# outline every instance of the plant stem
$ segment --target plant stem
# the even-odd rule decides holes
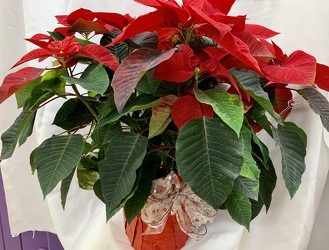
[[[145,133],[145,132],[149,130],[148,126],[147,128],[146,128],[139,133],[139,135],[141,135]]]
[[[166,146],[166,145],[163,146],[159,146],[161,147],[154,148],[147,152],[146,154],[149,154],[153,152],[157,151],[162,153],[173,160],[174,161],[175,161],[177,160],[168,153],[164,151],[161,150],[166,149],[175,148],[175,146],[169,145]]]
[[[34,109],[37,110],[45,106],[49,103],[59,98],[65,97],[68,96],[76,96],[73,94],[68,93],[63,95],[58,95],[53,98],[48,100],[37,107]]]
[[[177,84],[177,95],[178,97],[181,96],[182,92],[181,88],[182,90],[182,84],[183,83],[179,82]]]
[[[153,152],[157,151],[162,153],[173,160],[174,161],[176,161],[176,159],[169,154],[163,151],[159,148],[155,148],[155,149],[149,151],[145,154],[149,154]]]
[[[79,90],[77,88],[75,84],[71,84],[72,87],[76,95],[85,105],[91,113],[96,121],[97,121],[97,115],[93,109],[90,105],[83,97],[79,92]]]
[[[187,32],[185,40],[185,44],[189,44],[192,38],[193,32],[195,27],[193,24],[191,27],[187,29]]]
[[[91,113],[96,121],[96,122],[98,121],[97,116],[97,115],[94,110],[89,104],[83,97],[80,93],[78,89],[75,84],[71,84],[71,86],[74,91],[76,95],[85,105]],[[73,70],[69,68],[68,69],[64,63],[64,68],[66,69],[67,75],[72,77],[73,75]]]

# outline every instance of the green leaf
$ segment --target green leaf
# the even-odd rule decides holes
[[[18,141],[21,146],[31,134],[32,132],[36,113],[35,109],[34,111],[25,110],[19,115],[9,129],[4,132],[1,136],[2,144],[2,149],[0,159],[0,161],[6,159],[10,158],[12,156]]]
[[[69,190],[71,184],[75,171],[76,168],[74,168],[70,174],[65,178],[62,180],[60,189],[61,195],[61,204],[64,211],[65,207]]]
[[[20,89],[15,92],[15,96],[18,108],[22,108],[25,104],[26,101],[31,98],[32,91],[34,88],[35,87],[40,84],[41,77],[40,77],[36,79],[35,80],[30,82],[24,86]]]
[[[132,100],[127,103],[121,114],[115,109],[116,110],[113,110],[97,124],[96,128],[99,128],[109,123],[118,121],[122,116],[127,114],[133,110],[138,110],[140,109],[136,109],[136,105],[139,108],[143,108],[155,105],[155,101],[158,102],[158,100],[155,100],[153,96],[145,94],[141,94]]]
[[[253,133],[252,148],[252,154],[260,171],[259,182],[259,190],[258,201],[253,200],[252,203],[253,209],[253,214],[252,218],[255,218],[258,214],[263,205],[267,206],[265,207],[267,212],[269,208],[272,200],[272,194],[275,188],[277,179],[276,172],[271,159],[270,159],[268,150],[267,146],[260,141],[256,134]]]
[[[78,42],[84,47],[91,44],[96,44],[90,40],[83,39],[75,37],[74,39]],[[79,61],[82,62],[92,63],[94,61],[90,58],[83,58],[79,57]]]
[[[105,202],[102,191],[101,182],[99,178],[94,184],[93,189],[96,196],[104,203],[105,203]]]
[[[32,174],[34,175],[34,174],[36,170],[36,168],[34,162],[35,156],[37,149],[36,147],[30,154],[29,160]]]
[[[44,197],[45,197],[54,189],[57,184],[68,176],[77,165],[82,155],[83,149],[83,139],[81,135],[77,134],[71,134],[64,136],[54,136],[45,140],[38,148],[35,155],[35,168],[36,166],[39,181]]]
[[[105,154],[105,158],[99,162],[99,169],[102,191],[105,202],[110,212],[116,208],[127,195],[129,195],[135,182],[136,176],[136,171],[142,163],[146,152],[147,144],[147,138],[137,134],[127,133],[123,133],[114,137],[108,147]]]
[[[153,94],[157,97],[161,97],[169,95],[175,93],[177,93],[179,86],[176,82],[169,82],[161,81],[159,88],[157,89],[155,94]]]
[[[251,210],[252,214],[251,219],[252,220],[258,216],[262,209],[264,205],[263,201],[261,199],[257,200],[250,199],[252,200],[250,200],[251,204]]]
[[[307,98],[310,107],[316,114],[320,115],[321,120],[323,125],[328,132],[329,130],[329,103],[327,99],[317,90],[313,88],[306,88],[299,91]]]
[[[218,209],[225,201],[227,197],[231,192],[234,185],[234,181],[240,173],[243,162],[243,142],[241,138],[238,138],[235,132],[219,118],[211,119],[204,117],[202,119],[192,120],[185,124],[179,132],[176,144],[176,156],[177,168],[180,175],[184,180],[198,196],[216,209]]]
[[[144,206],[145,203],[150,194],[152,185],[152,182],[155,177],[157,166],[157,165],[161,163],[159,158],[159,162],[155,163],[155,161],[153,157],[149,154],[145,158],[142,165],[142,169],[137,189],[136,190],[131,198],[127,200],[124,207],[125,217],[129,225],[131,222],[137,215]]]
[[[25,121],[24,122],[23,126],[21,126],[20,133],[18,141],[19,146],[23,145],[26,141],[28,137],[32,134],[33,130],[33,128],[35,120],[36,111],[32,111]]]
[[[97,145],[101,146],[109,144],[116,135],[122,133],[122,129],[119,123],[118,123],[114,125],[109,125],[98,128],[93,131],[92,136],[91,136],[93,140]]]
[[[91,64],[85,69],[80,78],[68,77],[64,77],[67,81],[68,82],[72,84],[77,84],[89,91],[95,92],[100,94],[103,95],[106,91],[109,85],[109,79],[105,69],[104,68],[102,64]]]
[[[235,189],[238,191],[242,194],[254,200],[257,200],[258,198],[259,188],[259,184],[258,180],[252,180],[248,178],[242,176],[238,176],[235,180]]]
[[[41,81],[41,89],[45,91],[47,91],[53,93],[57,95],[64,95],[66,94],[65,87],[66,83],[65,79],[60,76],[66,76],[66,73],[64,69],[59,69],[61,70],[51,70],[47,72],[42,76]]]
[[[81,100],[76,98],[72,98],[68,100],[61,106],[61,107],[56,114],[54,119],[53,124],[66,130],[74,129],[83,127],[84,124],[88,124],[93,119],[93,115]]]
[[[230,72],[239,85],[267,111],[278,123],[282,124],[282,121],[280,116],[274,111],[273,106],[270,100],[268,95],[263,89],[260,84],[260,78],[256,72],[249,70],[240,69],[236,68],[231,68]]]
[[[268,165],[263,165],[263,161],[257,161],[257,163],[261,171],[260,173],[259,184],[259,198],[258,200],[263,202],[263,203],[266,207],[267,212],[269,208],[272,200],[272,194],[275,188],[277,179],[275,169],[271,160],[272,159],[268,159],[267,164]],[[257,158],[260,159],[260,157]]]
[[[84,145],[83,154],[87,154],[93,150],[93,146],[88,142],[89,140],[87,142],[86,138],[84,141]]]
[[[232,218],[239,224],[244,226],[249,230],[250,223],[252,214],[251,209],[251,203],[249,199],[249,198],[235,190],[233,190],[231,194],[228,197],[225,203],[227,209]]]
[[[266,145],[261,141],[259,139],[255,133],[253,133],[252,142],[252,148],[254,149],[256,146],[258,150],[259,151],[257,155],[253,154],[253,156],[258,158],[258,160],[262,161],[262,164],[266,166],[269,159],[270,158],[268,149]]]
[[[58,32],[48,31],[49,35],[51,36],[53,40],[58,41],[60,41],[64,39],[65,38],[62,34]]]
[[[273,128],[274,141],[280,146],[282,157],[282,171],[286,186],[288,190],[291,197],[292,198],[298,189],[301,183],[301,179],[306,167],[305,165],[306,145],[306,135],[303,130],[292,123],[288,123],[287,130],[285,126],[279,126],[278,129]]]
[[[40,104],[41,104],[49,99],[54,96],[54,94],[47,91],[43,90],[41,85],[40,84],[36,86],[32,89],[31,96],[26,102],[24,106],[24,109],[34,109],[38,108]]]
[[[83,157],[80,161],[79,165],[84,168],[87,169],[94,170],[98,169],[98,161],[94,159],[93,160],[93,156],[85,156],[87,157]]]
[[[115,215],[118,211],[122,209],[122,208],[125,204],[134,194],[138,187],[139,180],[141,175],[141,167],[136,170],[136,177],[135,182],[130,193],[113,209],[109,209],[108,205],[107,207],[106,205],[106,216],[107,220],[108,220]]]
[[[127,49],[126,44],[122,43],[118,43],[113,46],[109,46],[108,48],[115,57],[118,58],[120,62],[127,56]],[[107,45],[110,43],[106,44]]]
[[[254,121],[258,124],[271,136],[273,136],[271,125],[269,122],[267,117],[266,116],[266,112],[264,108],[258,103],[256,102],[253,106],[248,112],[248,113]]]
[[[117,43],[116,45],[110,46],[107,47],[116,58],[121,62],[127,55],[127,47],[125,43]],[[104,47],[111,43],[113,39],[112,38],[112,34],[104,34],[100,40],[100,45],[104,46]]]
[[[111,111],[117,109],[115,108],[114,99],[114,94],[112,90],[110,88],[109,91],[106,95],[107,95],[106,102],[101,102],[97,103],[97,101],[94,105],[97,111],[98,115],[98,119],[99,121],[101,120],[111,112]],[[89,95],[91,94],[90,92]]]
[[[156,92],[160,85],[162,79],[154,78],[152,76],[154,70],[150,70],[145,73],[145,74],[140,80],[135,88],[141,92],[148,94],[155,95]]]
[[[80,188],[87,190],[92,190],[95,183],[99,178],[99,174],[98,171],[93,170],[89,168],[88,169],[83,167],[82,164],[78,164],[77,173],[78,183]]]
[[[139,110],[151,108],[161,104],[162,103],[160,99],[157,99],[159,100],[155,100],[147,103],[142,104],[144,103],[139,104],[137,103],[129,109],[129,112],[139,111]],[[145,100],[143,101],[153,100],[151,99],[150,99],[148,95],[142,95],[135,99],[140,99],[139,102],[142,100],[141,97],[144,97]],[[132,104],[127,104],[127,107],[130,107],[131,105]]]
[[[214,89],[210,89],[206,91],[203,91],[197,88],[194,89],[196,98],[201,102],[206,104],[211,105],[217,115],[230,127],[235,131],[237,135],[239,135],[242,125],[244,118],[244,108],[239,96],[234,94],[230,94],[226,92],[222,92]]]
[[[305,146],[306,148],[307,144],[307,136],[304,130],[298,127],[295,123],[291,122],[284,122],[284,129],[286,131],[290,131],[297,134],[300,138]],[[282,126],[279,126],[279,128],[283,128]]]
[[[240,175],[248,178],[252,180],[257,180],[259,179],[260,171],[252,155],[252,147],[251,143],[252,137],[252,131],[245,126],[242,126],[241,135],[244,145],[244,162],[241,168],[241,170]]]
[[[148,137],[149,139],[158,135],[162,133],[167,127],[172,120],[171,116],[171,106],[167,105],[159,105],[152,108],[152,114],[149,125],[149,132]]]

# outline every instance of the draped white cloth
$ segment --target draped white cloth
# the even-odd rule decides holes
[[[328,133],[323,130],[319,117],[310,112],[307,104],[295,108],[289,118],[306,130],[308,137],[308,144],[306,161],[307,167],[300,188],[295,197],[291,200],[282,180],[279,149],[272,143],[269,147],[277,169],[278,179],[277,189],[274,193],[272,206],[267,214],[263,211],[252,223],[250,232],[234,222],[225,210],[219,213],[214,223],[208,226],[208,234],[200,241],[196,242],[190,239],[183,250],[219,249],[228,250],[305,250],[327,249],[329,239],[326,234],[329,227],[327,212],[329,207],[329,186],[325,186],[329,163]],[[26,144],[19,148],[12,158],[1,163],[12,236],[28,230],[46,230],[56,233],[66,250],[120,250],[131,249],[124,233],[122,213],[118,214],[106,224],[104,205],[95,197],[92,191],[85,191],[78,188],[76,180],[72,183],[65,211],[61,209],[59,189],[57,187],[44,201],[36,177],[30,174],[29,162],[29,152],[54,132],[51,114],[55,112],[57,103],[38,113],[36,129]],[[248,22],[261,24],[282,33],[273,39],[288,54],[295,50],[300,49],[315,56],[320,63],[329,64],[329,0],[237,0],[230,14],[247,14]],[[112,11],[137,15],[148,10],[130,0],[95,0],[91,1],[83,0],[14,0],[0,0],[0,81],[8,73],[8,69],[27,51],[33,48],[31,44],[26,44],[23,38],[52,29],[57,25],[54,15],[68,13],[80,7],[88,8],[95,11]],[[0,133],[4,132],[13,122],[17,114],[15,100],[12,98],[0,106]]]

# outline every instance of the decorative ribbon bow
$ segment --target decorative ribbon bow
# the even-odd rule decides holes
[[[179,179],[175,172],[171,171],[168,176],[153,181],[151,193],[145,204],[144,208],[141,211],[141,219],[147,226],[147,228],[143,234],[158,234],[162,232],[166,223],[169,214],[173,215],[175,214],[178,223],[182,231],[189,236],[197,240],[206,234],[206,229],[205,224],[211,223],[214,221],[217,211],[197,196],[185,182]],[[203,228],[203,232],[200,232],[201,225]]]

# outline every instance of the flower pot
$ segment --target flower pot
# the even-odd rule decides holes
[[[189,237],[199,241],[206,232],[206,224],[213,222],[217,211],[207,204],[196,195],[192,191],[188,185],[172,170],[167,176],[154,180],[150,194],[143,208],[130,224],[126,223],[126,233],[132,246],[137,250],[167,250],[170,244],[170,249],[177,250],[182,248]]]
[[[163,230],[160,234],[143,234],[147,227],[147,226],[141,219],[140,214],[130,223],[132,224],[125,223],[125,230],[130,242],[132,247],[136,250],[167,250],[170,244],[170,249],[175,250],[181,249],[185,244],[189,237],[180,228],[175,215],[169,215],[165,226]]]

